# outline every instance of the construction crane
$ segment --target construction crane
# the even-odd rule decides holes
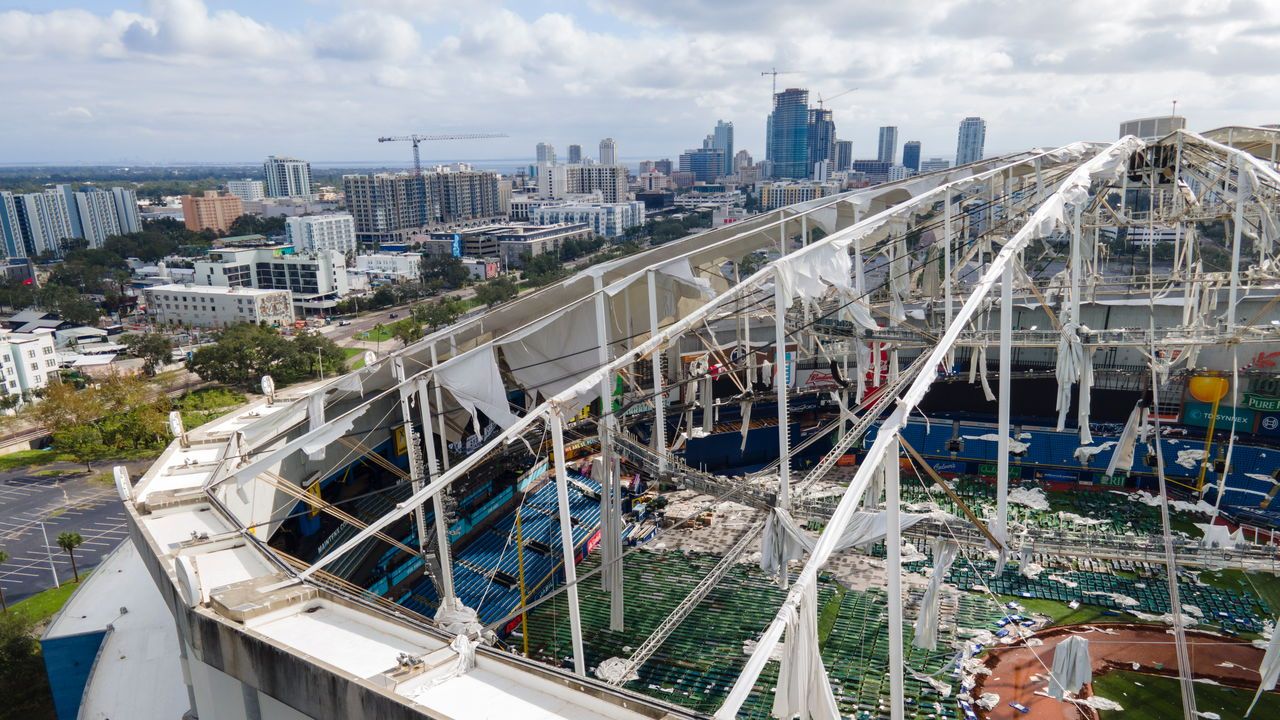
[[[818,95],[817,99],[817,103],[819,106],[819,110],[824,109],[824,103],[831,101],[855,91],[859,88],[855,87],[842,92],[834,96],[827,98],[823,98],[821,94]]]
[[[772,76],[772,94],[776,96],[776,79],[778,75],[795,74],[799,73],[796,71],[777,71],[776,67],[772,67],[770,71],[762,72],[760,76]]]
[[[413,162],[415,175],[421,175],[421,166],[419,144],[428,141],[462,140],[497,138],[505,138],[509,136],[501,133],[470,133],[463,134],[418,135],[379,137],[377,142],[411,142],[413,151]]]

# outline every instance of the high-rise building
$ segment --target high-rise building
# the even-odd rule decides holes
[[[116,187],[111,190],[120,231],[124,234],[141,232],[141,224],[136,194],[134,190],[126,188]]]
[[[554,146],[549,143],[541,142],[536,145],[536,163],[539,165],[556,163],[556,154]]]
[[[538,195],[544,198],[562,199],[570,195],[584,195],[599,192],[604,202],[621,202],[626,200],[628,183],[626,167],[621,165],[587,165],[541,166],[538,178]]]
[[[371,175],[344,175],[343,184],[347,208],[353,217],[357,239],[362,245],[373,246],[381,243],[402,241],[428,223],[427,176],[419,175],[382,173]]]
[[[810,176],[808,129],[809,131],[808,90],[799,88],[789,88],[774,96],[773,110],[770,116],[767,146],[773,177],[784,179],[806,179]]]
[[[268,197],[305,197],[312,195],[312,180],[309,162],[288,157],[269,156],[264,163],[265,192]]]
[[[902,166],[919,173],[920,167],[921,142],[913,140],[905,143],[903,147]]]
[[[253,202],[263,200],[265,196],[265,187],[263,181],[249,179],[228,181],[226,189],[229,193],[238,197],[244,202]]]
[[[11,258],[17,258],[26,257],[27,253],[18,217],[17,205],[14,194],[8,191],[0,191],[0,237],[6,257]]]
[[[735,153],[733,160],[732,174],[738,174],[745,168],[750,168],[753,164],[753,159],[750,153],[744,149]]]
[[[39,193],[30,193],[14,196],[18,225],[28,256],[49,252],[56,256],[62,256],[64,240],[76,237],[73,233],[66,198],[63,192],[56,189],[52,189]]]
[[[1169,115],[1135,119],[1122,122],[1119,128],[1119,137],[1123,138],[1128,135],[1132,135],[1149,142],[1157,140],[1175,131],[1186,127],[1186,118],[1181,116]]]
[[[882,126],[879,130],[879,142],[878,147],[877,160],[892,165],[896,163],[896,151],[898,132],[898,128],[894,126]]]
[[[349,213],[334,213],[328,214],[288,217],[285,224],[286,240],[300,253],[313,252],[317,250],[334,250],[345,254],[357,251],[358,247],[355,232],[354,217]]]
[[[971,116],[962,120],[959,126],[956,158],[955,165],[959,166],[978,161],[982,159],[984,151],[986,127],[986,122],[980,117]]]
[[[731,175],[734,171],[733,163],[734,157],[734,132],[733,123],[718,120],[713,132],[712,148],[721,150],[723,158],[723,165],[720,175]]]
[[[909,168],[902,165],[894,165],[889,168],[888,180],[892,182],[900,181],[912,176],[915,173]]]
[[[851,165],[851,171],[863,173],[869,183],[876,184],[888,182],[892,163],[886,161],[876,160],[854,160]]]
[[[926,173],[949,169],[951,161],[941,158],[936,157],[921,161],[920,169],[920,173]]]
[[[243,204],[239,197],[214,191],[206,191],[200,196],[189,195],[181,197],[185,224],[188,229],[197,232],[207,228],[223,234],[228,231],[233,221],[243,214]]]
[[[670,176],[674,169],[674,165],[670,159],[661,159],[654,162],[653,169],[666,175]]]
[[[55,186],[54,190],[61,195],[62,201],[66,208],[69,225],[71,233],[71,237],[78,238],[83,238],[85,237],[76,202],[74,187],[68,184],[60,184]]]
[[[837,140],[835,144],[833,160],[834,160],[834,169],[839,172],[847,171],[850,169],[853,157],[852,154],[852,141],[846,140]]]
[[[599,163],[602,165],[614,165],[618,163],[616,142],[611,138],[605,138],[600,141],[599,150]]]
[[[568,146],[568,157],[567,162],[570,164],[577,164],[582,162],[582,149],[580,144],[572,144]]]
[[[691,149],[680,155],[679,160],[679,171],[692,173],[694,182],[713,183],[719,177],[723,175],[724,163],[723,151],[718,148],[705,147],[697,149]]]
[[[833,195],[841,191],[838,183],[808,182],[771,182],[762,184],[760,188],[760,197],[761,209],[770,210]]]
[[[86,191],[74,193],[74,214],[82,230],[82,237],[87,241],[90,248],[101,248],[107,237],[121,234],[121,228],[118,221],[114,195],[110,192],[90,187]]]
[[[816,166],[820,164],[825,165],[834,159],[836,136],[832,110],[820,108],[810,108],[808,116],[808,149],[809,155],[808,160],[809,166],[817,174]]]
[[[430,222],[447,224],[479,219],[496,219],[504,214],[500,207],[497,173],[466,170],[459,172],[454,171],[430,173],[426,175],[430,205],[428,215]]]

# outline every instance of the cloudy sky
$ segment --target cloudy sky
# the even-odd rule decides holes
[[[877,126],[900,125],[900,140],[920,139],[926,156],[953,157],[957,122],[967,114],[988,118],[988,153],[1086,139],[1112,139],[1123,118],[1167,113],[1174,98],[1193,128],[1280,122],[1280,3],[1273,0],[892,0],[582,0],[0,0],[1,162],[113,162],[254,161],[267,154],[289,154],[317,161],[394,161],[408,158],[408,147],[376,143],[379,134],[504,131],[509,139],[440,144],[425,153],[436,160],[531,158],[535,142],[579,143],[593,157],[600,137],[615,137],[624,160],[670,157],[699,144],[718,118],[734,121],[739,146],[762,158],[770,80],[759,73],[771,67],[792,72],[777,81],[830,96],[858,88],[832,101],[839,137],[854,140],[855,157],[874,156]]]

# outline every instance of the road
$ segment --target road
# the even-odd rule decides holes
[[[319,332],[341,346],[348,347],[356,347],[373,350],[383,350],[398,349],[401,345],[396,339],[386,340],[381,343],[357,340],[356,335],[372,330],[379,324],[388,325],[408,316],[411,308],[415,305],[427,302],[433,302],[440,298],[467,299],[475,295],[473,287],[452,291],[433,298],[423,298],[402,305],[386,308],[350,319],[350,324],[343,326],[335,321],[319,329]],[[483,308],[477,308],[463,315],[463,319],[472,313],[483,312]],[[389,317],[394,313],[396,318]]]
[[[0,585],[10,603],[54,586],[54,572],[61,583],[73,578],[69,556],[56,544],[60,532],[78,532],[85,542],[76,550],[76,563],[81,572],[94,567],[128,535],[124,510],[112,482],[88,479],[107,473],[110,466],[104,463],[90,475],[84,474],[83,467],[69,463],[53,463],[46,466],[0,473],[0,546],[10,557],[0,568]],[[132,474],[141,473],[151,461],[127,462]],[[75,474],[52,475],[52,471]]]

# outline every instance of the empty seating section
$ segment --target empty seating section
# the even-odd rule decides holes
[[[1114,428],[1108,433],[1095,433],[1090,447],[1102,448],[1090,456],[1087,466],[1076,459],[1075,453],[1081,446],[1077,432],[1026,428],[1015,430],[1016,439],[1029,445],[1025,456],[1012,458],[1016,468],[1019,464],[1028,475],[1033,470],[1045,470],[1047,479],[1067,479],[1073,474],[1083,471],[1099,474],[1104,472],[1113,454],[1119,428]],[[902,436],[922,454],[931,459],[984,463],[996,463],[995,425],[962,422],[957,433],[950,422],[912,420],[903,431]],[[1233,449],[1231,466],[1228,471],[1224,504],[1252,510],[1269,516],[1272,522],[1280,521],[1280,503],[1264,508],[1258,507],[1275,487],[1270,477],[1272,470],[1280,464],[1280,449],[1237,443]],[[1164,437],[1161,444],[1166,476],[1176,484],[1184,486],[1195,485],[1200,469],[1198,459],[1204,448],[1204,439]],[[1138,446],[1132,473],[1153,476],[1156,468],[1147,465],[1147,453],[1144,445]],[[1215,459],[1225,454],[1225,443],[1214,443],[1209,455]],[[964,447],[953,455],[947,443],[954,438],[961,440]],[[873,426],[866,439],[868,446],[875,437],[879,427]],[[1216,485],[1216,476],[1211,470],[1207,475],[1211,485]],[[1214,500],[1214,492],[1209,492],[1209,500]],[[1063,477],[1054,477],[1055,471]]]
[[[477,610],[482,622],[495,622],[519,608],[520,603],[518,555],[516,546],[515,513],[512,509],[461,549],[454,549],[453,576],[455,592],[465,604]],[[551,588],[561,557],[561,546],[556,488],[553,480],[525,498],[521,512],[524,544],[524,570],[529,600],[534,599]],[[568,490],[574,544],[581,556],[581,548],[596,532],[599,525],[600,513],[598,501],[586,496],[571,483]],[[430,578],[423,577],[413,588],[398,595],[397,602],[421,614],[433,616],[439,600]],[[575,474],[576,481],[598,492],[599,484],[587,477]]]
[[[760,635],[786,594],[752,565],[739,565],[673,633],[652,659],[638,670],[639,679],[626,684],[629,689],[708,714],[720,706],[745,662],[744,645]],[[610,657],[628,657],[718,560],[714,555],[643,552],[628,557],[625,563],[626,629],[620,633],[608,631],[608,602],[598,583],[587,582],[580,589],[584,634],[591,640],[586,649],[589,670]],[[823,655],[842,714],[857,717],[860,710],[887,717],[888,684],[888,647],[884,615],[886,602],[883,592],[848,591],[839,600],[839,614],[824,641]],[[562,595],[529,613],[530,654],[543,661],[564,666],[572,660],[567,608]],[[948,626],[941,636],[938,651],[929,652],[909,647],[908,664],[918,675],[934,675],[958,693],[958,679],[952,674],[954,626]],[[909,676],[906,684],[911,717],[958,717],[957,710],[926,682]],[[1001,615],[1000,607],[980,596],[962,597],[955,626],[989,628]],[[768,718],[778,665],[769,663],[739,716]],[[819,586],[819,607],[837,601],[836,587],[824,577]]]

